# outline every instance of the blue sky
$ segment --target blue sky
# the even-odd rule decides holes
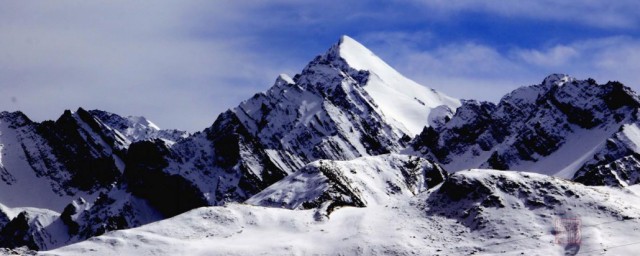
[[[210,125],[218,114],[256,93],[268,89],[279,73],[296,74],[309,60],[327,50],[344,33],[361,42],[402,73],[422,84],[456,97],[496,101],[504,94],[520,86],[538,83],[550,73],[567,73],[580,79],[592,77],[599,81],[618,80],[635,89],[640,90],[640,4],[635,1],[560,1],[556,0],[508,1],[441,0],[339,1],[209,1],[190,0],[184,1],[6,1],[0,2],[0,110],[21,110],[37,121],[56,118],[66,109],[97,108],[125,115],[144,115],[164,128],[178,128],[193,131],[201,130]]]

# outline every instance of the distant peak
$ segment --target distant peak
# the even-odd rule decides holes
[[[126,126],[131,126],[140,125],[143,127],[149,128],[158,131],[162,129],[148,119],[143,116],[130,116],[124,117],[117,114],[101,110],[92,110],[86,111],[101,120],[110,124],[113,126],[119,126],[114,124],[117,122],[126,122]],[[108,121],[112,119],[114,121]]]
[[[556,85],[561,86],[566,83],[569,82],[574,81],[575,79],[566,74],[563,74],[555,73],[548,76],[543,80],[542,84],[545,85]]]

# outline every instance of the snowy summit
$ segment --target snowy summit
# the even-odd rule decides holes
[[[363,86],[364,90],[371,96],[384,115],[400,126],[409,135],[414,136],[421,132],[425,125],[430,126],[435,124],[447,115],[451,115],[460,104],[460,100],[453,98],[410,80],[398,72],[361,44],[350,37],[343,35],[338,43],[326,55],[338,55],[347,65],[356,70],[366,71],[370,73],[367,82]]]

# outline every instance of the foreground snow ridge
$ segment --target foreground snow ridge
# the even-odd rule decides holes
[[[48,252],[41,255],[81,255],[89,253],[93,255],[265,255],[323,254],[374,255],[437,255],[494,254],[504,253],[511,255],[563,255],[581,251],[598,250],[633,240],[640,240],[640,235],[628,227],[636,224],[640,213],[640,199],[636,189],[620,190],[603,187],[589,187],[560,179],[533,173],[486,170],[472,170],[454,173],[440,185],[406,200],[389,200],[382,204],[372,204],[365,208],[347,207],[337,209],[326,219],[316,219],[314,210],[290,210],[233,203],[222,207],[207,207],[196,209],[176,217],[133,229],[112,232],[86,241]],[[555,219],[569,216],[581,218],[582,224],[582,241],[580,245],[570,246],[555,243]],[[634,253],[632,248],[620,247],[607,251],[618,255]]]

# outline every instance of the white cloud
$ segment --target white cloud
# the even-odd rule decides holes
[[[570,46],[561,45],[557,45],[549,49],[542,50],[520,50],[516,53],[526,62],[536,65],[540,66],[559,67],[567,64],[574,58],[578,57],[578,51]]]

